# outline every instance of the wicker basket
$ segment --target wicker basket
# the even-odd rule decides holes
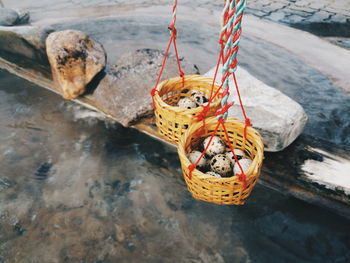
[[[154,100],[156,123],[159,133],[168,141],[172,143],[177,143],[182,135],[193,122],[197,122],[194,116],[198,116],[202,112],[203,108],[199,107],[191,109],[184,109],[176,106],[180,99],[186,96],[190,96],[195,91],[203,92],[209,99],[211,91],[213,79],[199,75],[186,75],[184,78],[184,87],[182,86],[182,77],[172,78],[164,81],[158,85],[156,89],[157,91],[154,96]],[[206,116],[213,116],[220,106],[221,99],[220,96],[216,96],[211,103]],[[215,93],[220,86],[215,83],[213,92]]]
[[[247,140],[243,137],[245,124],[231,117],[226,120],[225,125],[231,143],[234,148],[238,148],[244,151],[249,158],[253,160],[249,169],[246,173],[246,187],[244,190],[244,183],[239,180],[238,176],[234,176],[227,178],[219,178],[206,175],[195,168],[190,176],[189,165],[192,165],[187,156],[189,152],[197,147],[203,140],[214,132],[218,122],[215,118],[208,118],[206,122],[206,127],[200,138],[195,135],[200,128],[202,124],[200,123],[193,124],[182,137],[178,147],[178,151],[184,176],[188,189],[192,194],[194,198],[205,201],[218,204],[237,205],[242,205],[250,194],[257,181],[260,174],[263,158],[264,147],[260,134],[250,127],[247,127]],[[220,126],[216,134],[227,144],[223,128]]]

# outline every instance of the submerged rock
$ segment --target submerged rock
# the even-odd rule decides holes
[[[103,46],[99,43],[93,40],[86,34],[80,31],[66,30],[65,31],[55,32],[49,35],[46,41],[46,49],[52,72],[55,83],[57,85],[61,88],[65,99],[73,99],[85,92],[86,86],[98,73],[102,71],[106,64],[106,55]]]
[[[130,126],[142,117],[153,114],[152,99],[150,93],[155,84],[163,59],[164,53],[158,50],[150,49],[141,49],[134,52],[131,52],[123,56],[111,70],[107,76],[100,82],[93,95],[102,110],[106,113],[112,116],[124,126]],[[174,56],[169,56],[164,70],[162,79],[176,77],[179,75],[176,61]],[[192,65],[181,58],[182,70],[187,74],[199,74],[198,70],[195,65]]]
[[[248,118],[250,118],[252,124],[261,134],[264,140],[265,150],[274,152],[282,150],[292,143],[302,132],[307,121],[307,116],[303,108],[296,102],[281,92],[265,84],[251,75],[245,70],[240,67],[237,71],[236,75],[243,103]],[[229,116],[237,118],[244,121],[232,77],[230,80],[230,101],[234,100],[235,104],[229,109]],[[213,68],[205,75],[213,77],[216,68]],[[217,79],[221,79],[221,67]]]
[[[19,18],[19,16],[17,12],[11,9],[7,8],[0,8],[0,26],[11,26],[15,25],[17,21]]]

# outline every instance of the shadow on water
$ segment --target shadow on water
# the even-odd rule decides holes
[[[139,262],[275,262],[277,258],[279,262],[346,262],[350,260],[349,221],[319,208],[258,185],[244,207],[231,207],[214,205],[194,200],[186,189],[182,176],[177,154],[173,149],[133,129],[129,129],[108,121],[96,113],[85,109],[71,102],[65,102],[56,95],[0,70],[0,99],[1,123],[0,154],[1,158],[0,191],[0,260],[11,263],[13,258],[30,259],[35,262]]]

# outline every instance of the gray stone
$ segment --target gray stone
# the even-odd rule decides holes
[[[19,16],[17,21],[16,22],[17,25],[21,25],[29,23],[30,18],[30,14],[28,10],[21,9],[21,10],[16,11],[18,12],[18,16]]]
[[[53,31],[50,27],[26,26],[0,27],[0,51],[11,54],[16,54],[16,56],[23,56],[26,58],[37,61],[37,63],[45,62],[47,61],[45,47],[45,41],[49,33]],[[14,58],[10,56],[7,58],[10,60]],[[11,43],[11,45],[8,44]]]
[[[284,19],[285,17],[285,13],[279,10],[275,12],[270,14],[270,15],[265,18],[267,18],[273,21],[278,22]]]
[[[274,152],[282,150],[292,143],[301,133],[307,121],[307,116],[302,107],[297,103],[279,91],[267,85],[255,78],[245,70],[240,67],[237,71],[236,75],[243,103],[246,113],[252,124],[261,134],[264,140],[265,150]],[[230,96],[229,101],[234,101],[235,105],[229,109],[229,116],[237,118],[244,121],[239,102],[232,79],[230,79]],[[212,78],[215,68],[205,74]],[[221,80],[221,72],[217,78]]]
[[[129,126],[136,122],[139,118],[153,114],[152,100],[150,93],[155,84],[161,65],[164,53],[158,50],[148,49],[142,49],[127,54],[123,56],[100,83],[93,94],[96,101],[106,114],[111,115],[124,126]],[[178,71],[176,62],[174,56],[169,56],[163,73],[162,80],[165,79],[178,76]],[[182,59],[181,63],[183,70],[186,74],[199,74],[198,70],[195,66],[191,65]]]
[[[55,84],[62,90],[64,99],[73,99],[84,93],[86,89],[86,87],[97,74],[103,70],[106,64],[106,54],[102,45],[92,39],[86,34],[80,31],[68,30],[51,33],[46,40],[46,48],[47,54],[51,67],[53,77]]]
[[[292,15],[288,17],[288,19],[290,23],[298,23],[302,22],[305,18],[301,16],[297,15]]]
[[[317,22],[321,22],[329,20],[332,14],[328,12],[322,10],[320,11],[319,11],[313,14],[308,20],[309,23]]]
[[[19,17],[19,16],[17,12],[11,9],[7,8],[0,8],[0,26],[10,26],[14,25],[17,21]]]

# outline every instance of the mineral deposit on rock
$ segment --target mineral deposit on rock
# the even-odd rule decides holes
[[[80,31],[68,30],[56,32],[50,34],[46,41],[46,49],[52,72],[55,83],[57,85],[61,88],[65,99],[73,99],[85,92],[86,86],[106,65],[106,55],[103,46],[99,43],[93,40],[86,34]]]

